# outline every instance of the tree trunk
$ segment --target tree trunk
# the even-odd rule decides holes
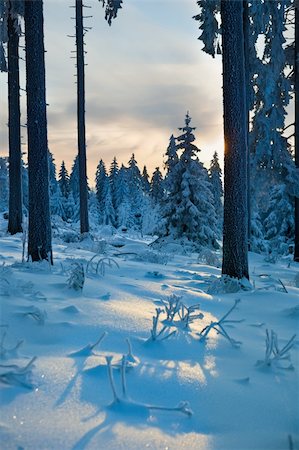
[[[76,0],[76,42],[77,64],[77,115],[78,137],[79,172],[79,182],[80,204],[80,223],[81,233],[85,233],[89,231],[88,210],[88,194],[87,179],[86,156],[85,118],[85,88],[84,53],[84,43],[83,20],[83,9],[82,0]]]
[[[14,25],[14,19],[11,14],[11,5],[9,1],[8,20],[8,113],[9,135],[9,211],[8,232],[12,235],[22,231],[22,185],[21,162],[21,147],[20,124],[20,108],[19,85],[19,37]]]
[[[225,153],[224,162],[224,214],[223,237],[223,257],[222,274],[239,279],[244,277],[249,278],[248,269],[248,252],[247,231],[248,225],[247,202],[247,141],[246,118],[246,96],[244,66],[243,6],[243,2],[239,0],[222,0],[221,5],[223,52],[223,88],[224,122]]]
[[[29,218],[28,241],[28,256],[34,261],[45,259],[52,262],[51,225],[50,219],[49,194],[48,154],[45,79],[44,41],[43,28],[43,0],[25,0],[25,33],[26,55],[26,74],[28,150],[29,193]]]
[[[297,168],[299,168],[299,111],[299,1],[296,0],[295,5],[295,65],[294,69],[295,73],[295,163]],[[295,239],[294,260],[299,262],[299,198],[295,196]]]
[[[247,143],[247,201],[248,223],[248,228],[247,232],[248,236],[248,250],[250,250],[251,230],[251,199],[250,176],[250,159],[249,136],[250,102],[249,98],[250,86],[250,79],[249,56],[249,40],[250,26],[249,9],[248,0],[243,0],[243,19],[244,41],[244,60],[245,74],[246,96],[246,121]]]

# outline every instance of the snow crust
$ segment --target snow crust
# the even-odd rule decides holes
[[[95,254],[81,242],[78,250],[75,244],[54,243],[54,267],[44,263],[21,263],[22,251],[21,235],[10,237],[3,233],[0,242],[0,301],[1,306],[0,333],[2,337],[0,367],[0,435],[1,449],[78,449],[125,449],[264,450],[299,449],[298,425],[299,421],[298,398],[298,323],[299,289],[295,282],[299,266],[286,258],[274,264],[266,263],[261,255],[250,254],[251,279],[252,289],[229,293],[208,294],[209,288],[220,275],[220,269],[200,262],[196,253],[172,253],[167,260],[164,253],[160,264],[147,260],[148,240],[117,236],[106,237],[105,257],[114,258],[119,265],[107,266],[104,275],[91,270],[86,274],[82,291],[71,289],[67,283],[74,261],[82,263],[84,269]],[[156,310],[173,294],[180,297],[185,306],[198,305],[204,317],[190,322],[188,328],[182,325],[178,317],[168,327],[175,334],[164,340],[151,341],[151,331]],[[293,346],[284,360],[263,367],[255,364],[266,357],[266,329],[275,331],[281,348],[297,333]],[[212,322],[218,322],[231,308],[239,300],[229,318],[232,323],[225,323],[225,330],[233,340],[242,343],[236,346],[214,329],[202,340],[199,333]],[[176,410],[168,411],[152,409],[148,406],[175,408],[183,401],[188,402],[193,413],[191,417]],[[111,366],[116,390],[121,400],[114,402],[108,374],[107,358],[112,357]],[[121,362],[126,354],[126,397],[122,397],[122,379]],[[121,249],[113,246],[113,241],[123,243]],[[161,313],[160,330],[166,317]]]

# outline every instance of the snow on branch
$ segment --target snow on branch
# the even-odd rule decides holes
[[[242,343],[231,338],[225,329],[225,325],[232,323],[240,323],[244,320],[227,320],[227,318],[233,311],[236,308],[240,301],[240,299],[236,299],[234,304],[224,316],[218,321],[213,321],[207,326],[199,333],[200,339],[201,340],[205,340],[208,335],[213,328],[218,334],[219,334],[224,337],[230,342],[232,346],[239,347]]]
[[[276,333],[272,329],[270,332],[266,328],[266,347],[264,360],[258,360],[256,364],[257,367],[263,367],[270,366],[274,363],[276,363],[279,361],[288,360],[290,359],[289,352],[295,343],[296,334],[294,334],[286,344],[280,349],[278,343],[278,338]],[[293,369],[292,363],[286,367],[282,366],[277,366],[285,369]]]
[[[112,362],[113,356],[106,356],[106,359],[108,371],[108,377],[113,395],[113,402],[109,406],[110,408],[121,407],[122,412],[126,410],[134,412],[140,416],[144,413],[144,416],[148,414],[150,410],[155,410],[176,412],[180,412],[190,417],[193,413],[188,402],[184,401],[179,403],[176,407],[168,407],[157,405],[153,405],[136,402],[130,399],[127,392],[126,371],[127,361],[127,357],[123,355],[121,363],[121,378],[122,396],[118,395],[113,375]]]

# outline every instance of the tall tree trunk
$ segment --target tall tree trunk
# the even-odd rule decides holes
[[[21,147],[20,124],[20,107],[19,84],[19,36],[13,22],[18,19],[12,17],[11,12],[11,2],[9,2],[8,11],[8,112],[9,134],[9,212],[8,231],[11,235],[22,231],[22,185],[21,162]]]
[[[248,267],[248,253],[247,230],[248,225],[247,204],[247,147],[246,112],[246,96],[244,66],[243,6],[243,2],[239,0],[222,0],[221,5],[223,52],[223,88],[224,122],[225,153],[224,162],[224,214],[223,237],[223,257],[222,274],[239,279],[244,277],[249,278]]]
[[[84,42],[83,19],[83,9],[82,0],[76,0],[76,43],[77,65],[77,116],[78,138],[79,171],[79,176],[80,210],[80,223],[81,233],[85,233],[89,231],[88,210],[88,194],[87,179],[86,156],[85,115],[85,82],[84,59]]]
[[[247,201],[248,223],[248,228],[247,232],[248,236],[248,248],[250,251],[251,229],[251,197],[250,174],[250,154],[249,139],[250,99],[250,79],[249,56],[249,49],[250,29],[249,6],[247,0],[243,0],[243,19],[244,41],[244,58],[245,74],[246,96],[246,121],[247,143]]]
[[[26,64],[27,109],[28,153],[29,191],[29,218],[28,241],[28,256],[34,261],[45,259],[52,261],[51,227],[49,201],[49,182],[47,128],[45,82],[44,38],[43,31],[43,0],[25,0],[25,28]]]
[[[295,71],[295,163],[297,168],[299,168],[299,105],[299,1],[296,0],[295,5],[295,65],[294,69]],[[299,262],[299,198],[295,196],[295,239],[294,260]]]

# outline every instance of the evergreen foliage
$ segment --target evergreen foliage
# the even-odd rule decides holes
[[[157,167],[154,172],[151,180],[150,187],[150,195],[154,202],[154,204],[159,204],[161,201],[164,195],[163,184],[163,179],[162,174],[158,167]]]
[[[193,132],[195,128],[190,126],[191,118],[187,112],[185,119],[185,126],[178,129],[183,132],[177,139],[178,143],[177,148],[183,150],[178,162],[172,166],[171,177],[172,183],[168,185],[168,195],[165,197],[162,208],[162,215],[164,219],[165,227],[161,234],[166,236],[170,235],[176,238],[180,238],[185,237],[191,241],[195,242],[199,245],[206,246],[217,247],[216,215],[207,171],[199,161],[197,155],[199,150],[194,143],[195,139]]]

